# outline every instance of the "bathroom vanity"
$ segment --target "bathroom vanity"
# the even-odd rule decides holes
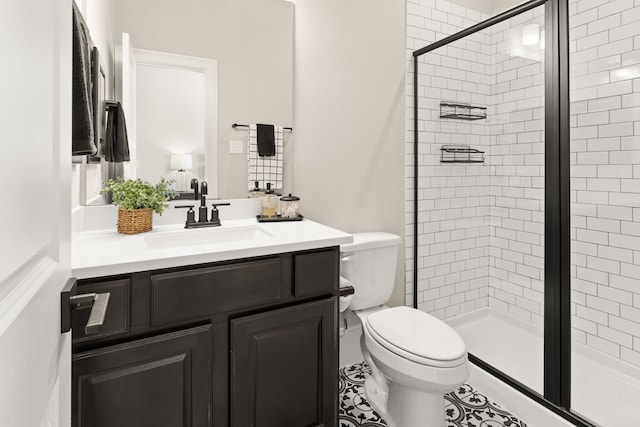
[[[146,235],[122,236],[110,231],[80,233],[74,240],[74,272],[78,278],[76,293],[110,293],[109,305],[102,327],[92,333],[84,333],[90,310],[78,310],[73,317],[73,364],[72,369],[73,401],[73,426],[331,426],[337,426],[338,313],[339,245],[352,241],[349,235],[307,220],[294,224],[252,224],[255,218],[228,222],[227,227],[204,233],[204,244],[197,235],[204,230],[181,230],[175,226],[159,227]],[[235,237],[243,226],[252,231],[239,238],[220,237],[226,231]],[[163,243],[166,236],[176,247]]]

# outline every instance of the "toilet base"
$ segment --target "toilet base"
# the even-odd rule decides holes
[[[388,421],[389,417],[386,410],[388,398],[388,392],[377,385],[373,377],[370,376],[365,379],[364,388],[367,401],[371,406],[387,423],[388,427],[397,427]]]
[[[422,392],[391,383],[390,386],[390,397],[387,404],[388,410],[388,415],[392,421],[398,427],[439,427],[445,425],[444,395]]]
[[[385,421],[389,427],[440,427],[445,425],[445,412],[444,395],[424,392],[390,383],[388,392],[377,385],[373,377],[368,377],[365,381],[365,393],[367,400],[373,408]]]

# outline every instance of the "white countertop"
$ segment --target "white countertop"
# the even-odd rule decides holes
[[[222,226],[198,229],[185,229],[183,224],[154,226],[153,231],[132,235],[119,234],[115,229],[75,232],[72,241],[72,275],[79,279],[112,275],[180,266],[267,255],[279,253],[335,246],[354,241],[351,235],[309,220],[271,223],[260,223],[254,218],[223,220]]]

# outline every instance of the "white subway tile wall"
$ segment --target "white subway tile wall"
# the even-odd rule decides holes
[[[640,206],[640,3],[630,0],[570,1],[570,52],[572,231],[572,321],[573,339],[640,367],[640,218],[637,213]]]
[[[419,148],[418,205],[418,308],[444,318],[458,315],[487,305],[489,298],[489,256],[491,181],[489,168],[480,164],[440,164],[441,146],[445,144],[465,144],[484,151],[491,143],[491,121],[466,121],[439,118],[441,100],[468,103],[485,107],[490,105],[492,83],[492,48],[490,32],[484,31],[420,57],[418,109],[420,140]],[[422,1],[408,4],[408,58],[412,69],[412,54],[414,50],[481,21],[488,17],[447,2]],[[413,191],[412,146],[408,144],[407,171],[409,177],[407,197],[407,242],[412,242],[413,234]],[[413,256],[410,245],[407,252],[408,304],[413,302]],[[410,72],[408,130],[413,129],[413,74]],[[408,140],[413,141],[413,135],[409,132]]]
[[[523,45],[523,26],[537,23],[540,39],[544,38],[544,11],[540,7],[420,57],[418,92],[419,165],[418,188],[418,308],[445,319],[486,305],[542,327],[543,317],[544,235],[544,51],[538,45]],[[620,0],[570,1],[571,85],[572,318],[573,339],[640,366],[640,35],[632,29],[640,23],[640,2]],[[413,51],[485,19],[486,15],[443,1],[408,0],[407,39],[407,200],[406,303],[413,303]],[[439,101],[465,102],[487,107],[488,120],[468,122],[439,118]],[[486,165],[439,163],[441,145],[461,143],[485,151]]]

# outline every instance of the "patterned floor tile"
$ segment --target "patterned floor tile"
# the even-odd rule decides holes
[[[503,409],[498,404],[476,390],[470,384],[465,384],[445,396],[445,427],[526,427],[525,423]],[[364,382],[366,375],[370,375],[370,368],[363,362],[340,369],[339,377],[340,399],[340,427],[374,427],[387,426],[384,420],[371,407],[364,396]]]

